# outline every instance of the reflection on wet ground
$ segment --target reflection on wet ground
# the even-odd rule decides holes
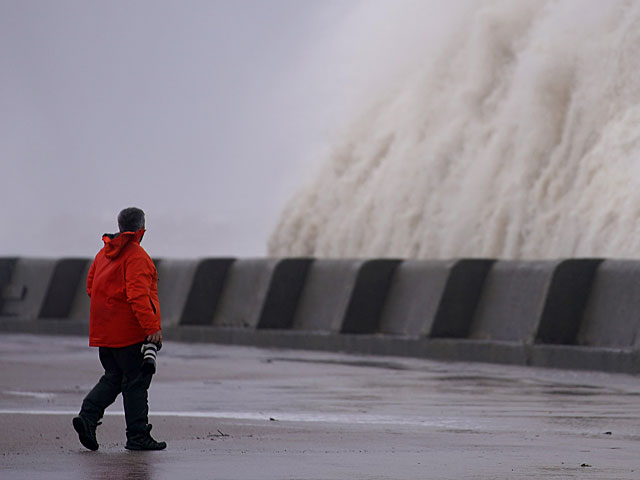
[[[93,452],[85,452],[77,457],[81,459],[81,473],[84,479],[100,478],[104,478],[128,480],[153,480],[154,476],[154,461],[153,452],[126,452],[112,452],[94,455]]]

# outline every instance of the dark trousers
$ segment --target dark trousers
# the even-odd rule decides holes
[[[105,372],[99,381],[87,395],[83,401],[80,414],[93,424],[97,424],[103,417],[105,409],[115,401],[118,395],[122,392],[127,432],[127,437],[144,432],[148,423],[148,390],[153,374],[143,374],[141,368],[143,357],[141,350],[142,342],[128,347],[118,348],[99,347],[99,358]]]

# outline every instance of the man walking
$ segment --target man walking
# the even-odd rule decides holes
[[[87,292],[90,298],[90,324],[89,345],[99,347],[99,358],[104,370],[104,374],[83,401],[79,415],[73,419],[73,425],[83,446],[91,450],[97,450],[96,429],[107,407],[122,393],[125,413],[127,442],[125,448],[132,450],[163,450],[167,443],[155,441],[150,434],[151,426],[148,422],[148,390],[153,374],[142,369],[143,357],[141,349],[145,341],[161,345],[162,335],[157,286],[157,272],[152,260],[140,244],[145,231],[145,216],[141,209],[131,207],[121,211],[118,216],[119,233],[103,235],[104,246],[97,254],[90,268],[87,280]]]

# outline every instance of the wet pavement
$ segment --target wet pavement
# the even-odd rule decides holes
[[[101,375],[96,349],[89,349],[85,338],[4,334],[0,343],[0,479],[218,479],[330,480],[337,479],[493,479],[548,478],[640,479],[640,377],[581,371],[567,371],[480,364],[435,362],[426,360],[262,349],[204,344],[166,343],[158,358],[158,369],[149,394],[154,438],[167,441],[168,449],[161,452],[126,452],[121,401],[111,407],[98,430],[99,450],[91,453],[80,445],[70,423],[84,396]]]

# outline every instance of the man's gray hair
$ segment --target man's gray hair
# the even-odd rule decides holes
[[[122,210],[118,216],[118,225],[120,232],[135,232],[145,227],[145,215],[142,209],[134,207],[130,207]]]

